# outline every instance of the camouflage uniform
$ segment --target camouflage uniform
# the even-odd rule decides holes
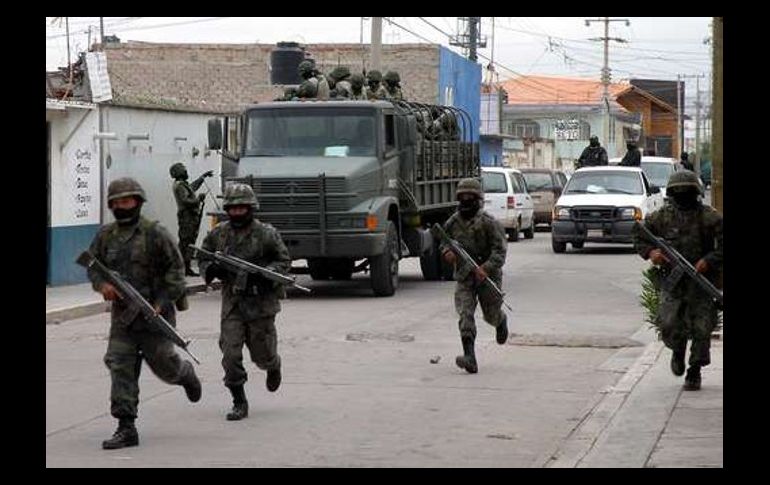
[[[177,163],[170,168],[170,175],[175,179],[173,183],[173,191],[177,206],[179,248],[183,257],[186,273],[193,276],[198,276],[191,271],[192,250],[188,245],[196,243],[202,214],[204,194],[196,196],[196,192],[203,183],[205,177],[211,172],[207,172],[191,183],[187,183],[187,172],[183,164]]]
[[[404,99],[401,87],[400,86],[400,77],[398,73],[394,71],[390,71],[385,74],[383,86],[385,99],[402,100]]]
[[[115,222],[102,227],[90,245],[91,253],[109,268],[117,272],[151,304],[160,306],[161,314],[170,324],[175,326],[175,311],[174,302],[184,295],[186,290],[182,258],[169,232],[158,223],[139,216],[136,222],[124,226]],[[123,423],[132,423],[137,416],[139,397],[139,378],[142,360],[146,361],[154,373],[166,383],[185,386],[191,400],[196,401],[200,398],[200,384],[191,363],[180,358],[170,341],[139,314],[131,321],[125,321],[127,306],[119,299],[112,303],[108,346],[104,361],[111,374],[111,415]],[[134,195],[144,201],[144,192],[135,180],[123,178],[110,183],[108,200]],[[105,281],[95,270],[89,268],[88,276],[95,291],[100,291]],[[189,392],[197,392],[197,399],[193,397]],[[191,389],[197,385],[197,391]]]
[[[698,368],[698,388],[699,384],[699,367],[710,364],[710,336],[717,323],[717,308],[706,292],[687,276],[683,276],[672,288],[662,284],[657,319],[657,324],[663,341],[683,362],[688,338],[692,339],[689,361],[690,368]],[[697,201],[692,207],[685,209],[670,201],[664,207],[646,217],[644,223],[654,235],[661,237],[693,264],[702,259],[708,263],[709,269],[704,275],[716,285],[724,256],[722,252],[723,242],[722,217],[716,210]],[[678,186],[689,185],[701,191],[697,178],[693,173],[684,171],[671,175],[666,191],[673,193]],[[644,259],[649,259],[651,251],[656,247],[642,237],[636,227],[634,231],[636,249]],[[661,272],[664,279],[670,272],[670,268],[663,264]],[[672,358],[672,369],[676,366]],[[674,373],[680,375],[683,370]]]
[[[351,89],[350,100],[367,100],[368,97],[364,89],[364,76],[358,73],[354,73],[350,78]]]
[[[382,80],[382,74],[376,70],[370,70],[366,76],[367,84],[365,88],[367,99],[372,100],[385,99],[386,92],[381,84]]]
[[[200,263],[201,270],[208,282],[214,275],[222,280],[221,331],[219,345],[223,353],[224,383],[233,393],[236,405],[240,399],[245,401],[242,390],[248,376],[243,364],[242,350],[244,343],[249,350],[251,359],[259,369],[280,371],[280,357],[277,352],[277,335],[274,318],[281,308],[279,299],[286,297],[284,287],[264,278],[249,278],[248,290],[241,294],[234,287],[235,274],[217,268],[215,263],[205,260]],[[206,237],[202,245],[205,250],[223,252],[282,273],[288,273],[291,263],[289,253],[278,232],[271,225],[252,219],[244,227],[234,228],[230,221],[219,223]],[[225,209],[233,205],[240,205],[237,192],[249,192],[245,197],[257,203],[250,187],[244,184],[236,184],[228,188],[225,197]]]
[[[501,224],[490,215],[479,208],[475,215],[467,219],[461,215],[460,210],[451,216],[444,225],[447,234],[458,242],[498,287],[502,288],[502,268],[505,262],[507,246],[504,230]],[[458,324],[466,359],[469,355],[474,359],[471,368],[461,363],[459,356],[457,364],[472,373],[476,372],[475,356],[473,346],[477,332],[474,317],[477,303],[480,303],[484,320],[507,337],[507,318],[501,308],[502,300],[485,284],[477,283],[470,266],[464,263],[458,257],[454,272],[456,283],[454,299],[456,311],[460,317]],[[480,183],[474,179],[464,179],[458,186],[458,198],[462,193],[470,191],[483,201]],[[443,243],[439,249],[443,253],[449,250],[449,246]]]
[[[315,69],[313,62],[306,60],[300,63],[298,67],[300,75],[304,80],[297,90],[297,98],[314,99],[329,100],[329,84],[325,76]]]
[[[352,92],[352,87],[349,79],[351,75],[349,68],[345,66],[337,66],[328,77],[332,79],[334,84],[333,88],[336,98],[351,98]]]

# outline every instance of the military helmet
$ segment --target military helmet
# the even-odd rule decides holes
[[[250,205],[257,209],[258,207],[258,202],[251,186],[241,183],[237,183],[229,186],[225,189],[223,206],[226,210],[229,206],[240,205]]]
[[[336,66],[332,71],[329,76],[330,77],[337,81],[343,80],[351,75],[350,69],[346,66]]]
[[[475,195],[478,197],[482,197],[482,186],[479,180],[474,178],[465,178],[460,181],[457,187],[456,192],[456,197],[463,193],[470,193]]]
[[[358,73],[355,73],[351,75],[350,80],[352,86],[360,88],[363,87],[364,83],[364,78],[362,74]]]
[[[376,70],[372,70],[367,73],[366,78],[368,82],[381,82],[382,80],[382,75],[380,71]]]
[[[298,69],[299,73],[304,74],[302,73],[312,72],[314,69],[314,63],[308,60],[304,60],[298,65]]]
[[[112,181],[108,187],[108,203],[116,199],[132,196],[138,197],[141,201],[146,202],[146,195],[142,187],[134,178],[124,177]]]
[[[673,173],[669,178],[666,188],[667,192],[671,191],[673,188],[675,193],[680,188],[685,188],[692,187],[696,188],[699,193],[703,195],[703,189],[700,181],[697,175],[693,171],[687,170],[681,170]]]
[[[384,75],[384,80],[391,83],[396,83],[400,82],[400,78],[399,74],[395,71],[389,71]]]
[[[180,162],[176,162],[178,163],[175,163],[171,166],[169,171],[172,178],[176,179],[183,175],[185,172],[186,174],[186,168],[183,163]]]

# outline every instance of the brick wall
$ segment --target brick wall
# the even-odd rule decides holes
[[[106,44],[108,66],[116,104],[147,106],[161,106],[172,109],[212,112],[235,111],[250,103],[272,100],[283,92],[283,87],[269,84],[269,62],[273,44],[162,44],[138,42]],[[404,93],[408,100],[435,103],[438,99],[438,72],[439,58],[437,46],[421,44],[383,45],[383,74],[392,68],[399,72]],[[323,72],[328,73],[338,65],[346,65],[354,72],[361,72],[364,58],[367,63],[370,57],[368,45],[362,52],[360,44],[312,44],[305,47]]]

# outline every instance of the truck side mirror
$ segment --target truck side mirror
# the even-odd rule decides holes
[[[222,148],[222,136],[223,132],[221,119],[217,118],[213,118],[208,120],[208,148],[214,150],[218,150]]]
[[[660,187],[659,187],[655,185],[651,185],[650,188],[650,194],[656,194],[661,192]]]

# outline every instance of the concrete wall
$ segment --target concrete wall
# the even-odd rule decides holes
[[[480,162],[482,166],[502,166],[503,162],[503,139],[482,136],[480,140],[479,150],[480,158]]]
[[[88,247],[99,226],[100,216],[100,185],[99,148],[93,137],[98,127],[97,109],[69,108],[61,111],[47,111],[46,118],[50,124],[49,157],[49,187],[50,219],[47,232],[48,259],[47,270],[47,283],[53,285],[81,283],[87,281],[84,269],[75,263],[77,256]]]
[[[468,112],[472,120],[471,140],[479,141],[480,119],[481,66],[457,54],[442,46],[439,50],[440,57],[439,70],[439,99],[437,103],[451,105],[463,109]]]
[[[110,107],[105,110],[105,131],[116,132],[119,140],[105,142],[105,190],[111,181],[121,177],[133,177],[143,186],[148,198],[142,212],[144,216],[161,222],[176,239],[178,230],[176,213],[177,209],[172,190],[173,181],[169,173],[170,166],[178,161],[184,163],[190,176],[190,182],[206,171],[213,170],[216,175],[206,180],[214,196],[221,193],[219,178],[221,159],[217,152],[207,150],[207,121],[213,115],[198,113],[191,113],[116,107]],[[108,208],[105,195],[102,201],[102,208],[106,223],[114,220]],[[199,244],[209,228],[207,218],[203,218],[199,235]],[[206,212],[216,209],[215,202],[207,196],[204,208]],[[149,134],[149,140],[128,140],[129,135]],[[202,185],[198,193],[206,193],[206,186]],[[193,150],[199,152],[194,156]]]

